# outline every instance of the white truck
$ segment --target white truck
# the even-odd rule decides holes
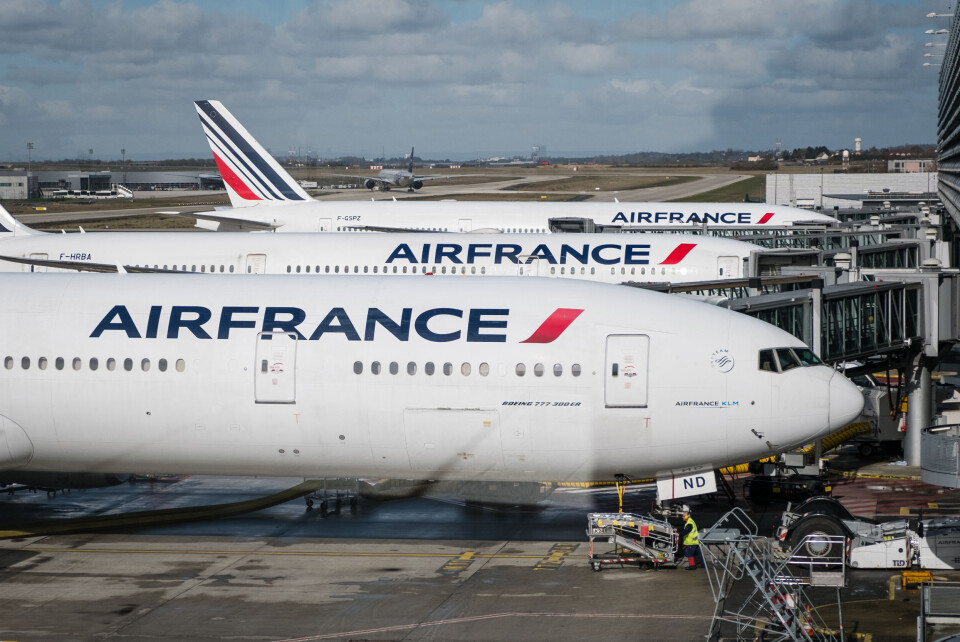
[[[804,502],[793,509],[788,505],[776,534],[777,539],[791,550],[814,558],[838,556],[837,543],[829,543],[823,538],[814,537],[804,541],[808,535],[843,535],[848,539],[844,559],[851,568],[907,569],[914,567],[925,569],[960,569],[960,517],[905,519],[881,523],[875,523],[863,518],[855,518],[835,498],[817,497]]]

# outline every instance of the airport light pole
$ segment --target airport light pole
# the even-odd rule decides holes
[[[31,142],[27,142],[28,162],[27,185],[27,194],[28,200],[32,196],[30,188],[31,165],[32,155],[32,151],[35,145]]]

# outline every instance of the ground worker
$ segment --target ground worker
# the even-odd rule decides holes
[[[684,547],[684,556],[687,558],[688,564],[687,570],[696,570],[699,562],[700,552],[697,526],[691,516],[688,508],[684,507],[682,514],[682,518],[684,521],[684,533],[682,543]],[[702,562],[698,565],[702,566]]]

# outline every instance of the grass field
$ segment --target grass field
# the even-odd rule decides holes
[[[570,192],[585,191],[622,191],[657,187],[693,181],[697,177],[687,176],[666,176],[644,175],[614,174],[577,174],[546,181],[539,181],[517,184],[504,189],[512,191],[516,190],[525,191],[545,192],[566,191]]]
[[[749,195],[752,202],[765,202],[765,176],[757,175],[722,188],[679,199],[673,199],[677,202],[744,202],[744,195]]]

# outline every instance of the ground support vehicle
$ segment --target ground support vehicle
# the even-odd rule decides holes
[[[944,517],[920,519],[904,519],[881,523],[875,523],[867,519],[853,517],[839,501],[824,497],[807,500],[793,509],[789,506],[783,514],[776,535],[778,541],[795,553],[800,546],[802,553],[813,558],[836,554],[837,544],[815,539],[803,542],[809,535],[846,536],[847,542],[844,558],[848,566],[860,568],[907,569],[913,567],[928,569],[960,569],[960,517]]]
[[[599,572],[607,565],[637,564],[639,566],[648,563],[656,567],[674,567],[678,564],[677,556],[679,548],[679,531],[666,521],[648,516],[619,512],[621,513],[588,513],[588,528],[586,532],[590,543],[588,560],[593,570]],[[595,551],[595,543],[596,539],[603,539],[614,545],[614,550],[602,553]]]

